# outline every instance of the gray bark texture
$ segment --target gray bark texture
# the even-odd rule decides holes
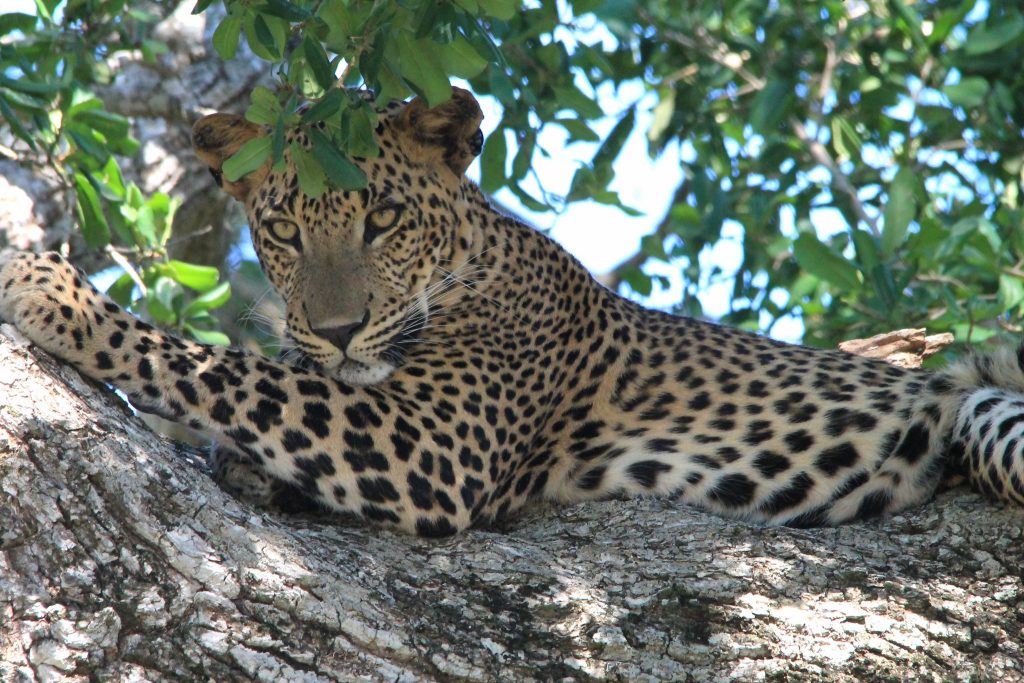
[[[194,454],[151,433],[114,394],[15,340],[8,325],[0,334],[0,680],[530,681],[649,680],[734,681],[1024,681],[1023,510],[990,502],[962,489],[880,523],[812,530],[765,528],[721,519],[659,498],[534,508],[502,529],[474,530],[446,541],[420,540],[337,518],[275,516],[243,505],[216,488]]]

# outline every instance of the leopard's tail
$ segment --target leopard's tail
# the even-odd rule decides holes
[[[935,389],[957,399],[948,452],[949,462],[955,471],[965,474],[976,488],[997,498],[1024,504],[1024,344],[1015,349],[1005,348],[992,353],[971,355],[957,362],[934,378],[931,384]]]
[[[826,512],[825,523],[838,524],[873,517],[923,502],[933,494],[943,480],[969,479],[974,487],[999,499],[1024,504],[1024,349],[1023,345],[1017,349],[1007,348],[994,353],[970,355],[928,378],[919,386],[908,410],[905,428],[888,457],[855,488],[839,490]],[[806,525],[805,515],[785,523],[798,526]],[[820,523],[819,515],[811,514],[808,518],[812,524]]]

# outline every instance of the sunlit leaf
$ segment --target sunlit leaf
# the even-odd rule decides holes
[[[917,200],[916,196],[917,178],[915,173],[910,167],[903,167],[897,173],[889,187],[887,200],[883,214],[884,218],[882,234],[882,249],[885,254],[892,254],[904,242],[909,224],[916,214],[917,210]]]
[[[494,192],[506,181],[505,168],[507,153],[507,148],[504,128],[498,128],[487,138],[480,158],[481,170],[481,188],[486,192]]]
[[[222,306],[231,298],[231,288],[229,282],[223,282],[208,290],[191,301],[182,311],[182,318],[187,320],[201,312],[212,310]]]
[[[825,245],[819,241],[815,235],[803,232],[793,244],[794,257],[803,269],[821,279],[847,290],[855,289],[859,286],[860,282],[856,268],[846,260],[833,252]]]
[[[324,170],[319,161],[312,153],[296,142],[292,142],[289,148],[292,160],[297,170],[300,187],[307,196],[318,197],[326,190],[327,180]]]
[[[76,212],[81,229],[87,245],[94,249],[106,246],[110,241],[110,230],[108,222],[101,205],[97,192],[87,177],[81,173],[75,173],[74,178],[76,194]]]
[[[269,157],[272,141],[270,136],[264,135],[249,141],[232,156],[223,163],[222,170],[225,179],[231,182],[236,181],[245,175],[261,167]]]
[[[215,30],[212,39],[212,43],[215,49],[222,59],[229,60],[234,59],[238,46],[242,25],[241,19],[235,16],[229,15],[222,20]]]
[[[337,187],[347,190],[355,190],[366,186],[367,178],[363,171],[337,149],[336,145],[320,131],[314,128],[309,130],[313,154],[328,177]]]

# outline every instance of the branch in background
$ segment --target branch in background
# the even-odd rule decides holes
[[[881,238],[881,233],[876,220],[867,214],[854,186],[840,169],[824,145],[809,133],[803,123],[794,117],[790,117],[789,123],[798,139],[803,143],[815,161],[828,169],[830,175],[833,188],[845,195],[850,199],[852,207],[859,220],[865,223],[876,238]]]
[[[925,360],[954,343],[954,336],[950,333],[944,333],[928,336],[924,328],[918,329],[904,329],[876,335],[866,339],[855,339],[839,343],[839,349],[845,352],[866,357],[884,360],[896,366],[907,368],[919,368]]]
[[[733,72],[756,91],[765,88],[766,80],[748,70],[742,57],[700,26],[693,31],[695,38],[672,30],[659,27],[659,31],[667,39],[693,51],[697,51],[721,66]],[[877,220],[868,215],[854,187],[823,144],[810,134],[802,122],[791,116],[789,123],[795,135],[803,144],[814,160],[829,171],[833,189],[847,196],[858,219],[864,223],[876,238],[880,236]],[[839,60],[833,45],[829,40],[826,44],[826,63],[820,80],[819,97],[823,98],[830,91],[835,67]],[[646,11],[638,10],[639,16],[651,26],[657,26],[656,22]],[[766,71],[771,65],[766,65]]]

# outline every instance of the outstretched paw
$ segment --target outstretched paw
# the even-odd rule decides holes
[[[24,336],[43,349],[69,359],[92,341],[95,327],[108,315],[121,310],[111,303],[107,310],[101,297],[81,273],[63,257],[56,253],[37,254],[25,252],[5,251],[0,254],[0,319],[13,324]]]

